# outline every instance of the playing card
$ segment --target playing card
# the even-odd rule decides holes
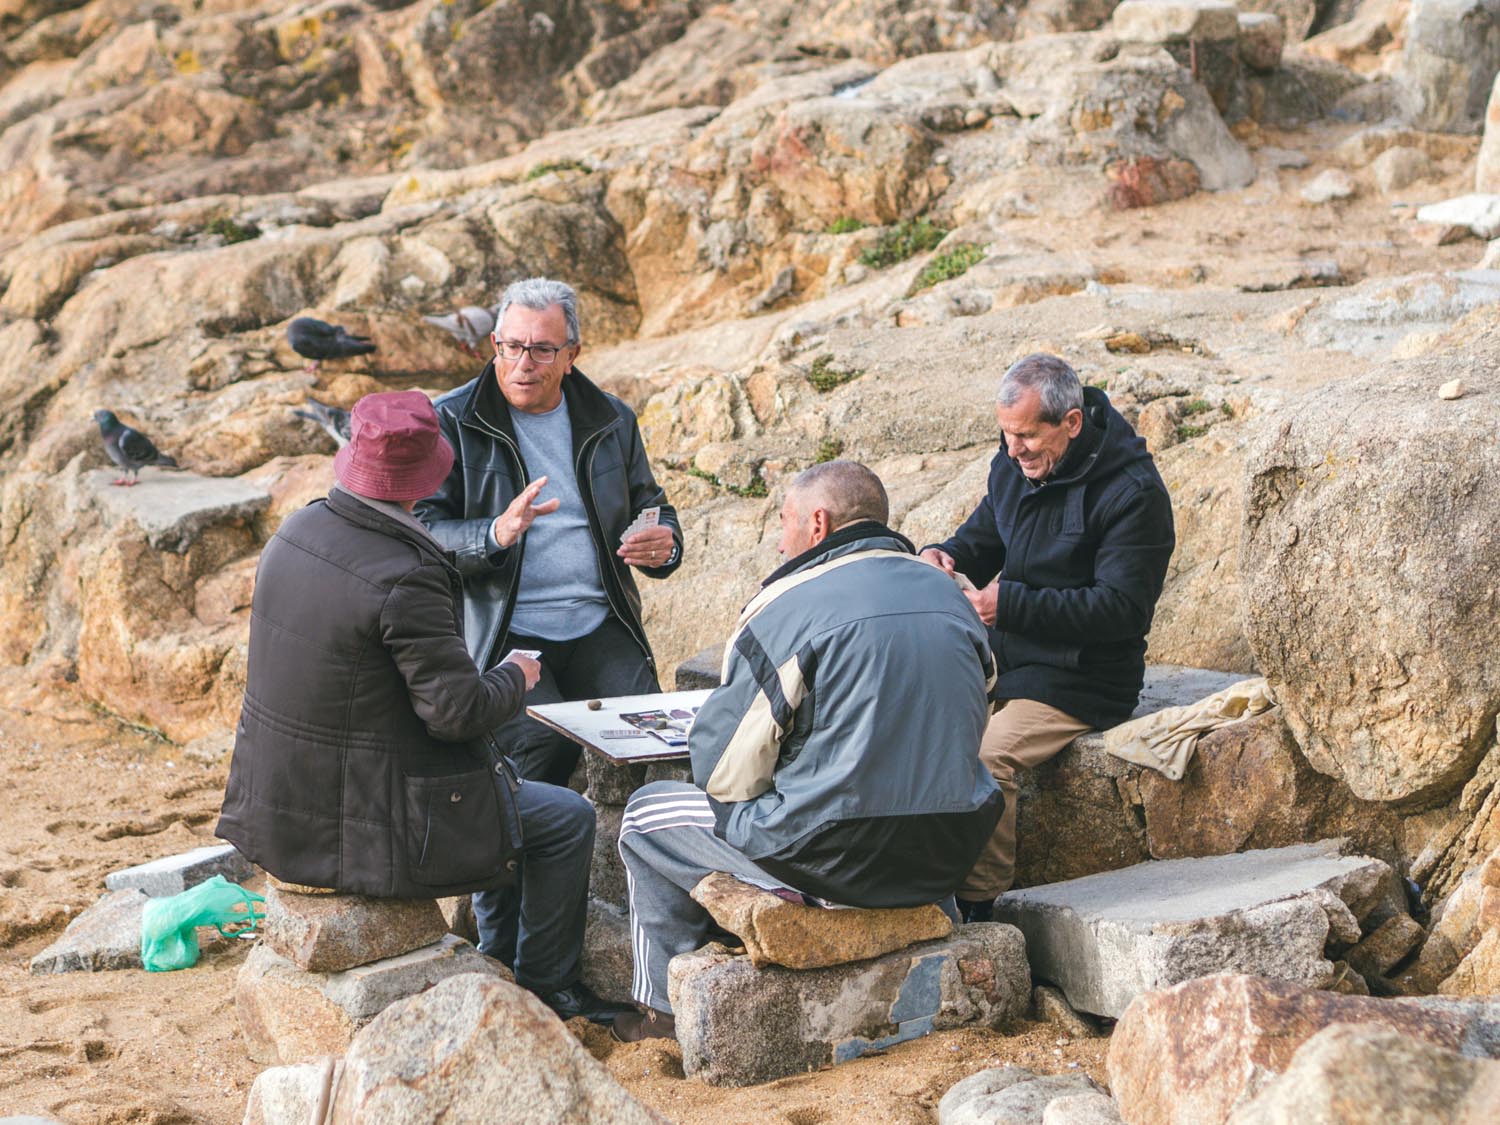
[[[535,650],[513,649],[506,656],[507,661],[511,656],[520,655],[535,660],[540,660],[542,654],[540,650]]]
[[[658,526],[660,517],[660,507],[651,507],[641,511],[623,533],[621,537],[622,543],[638,532],[653,527]]]

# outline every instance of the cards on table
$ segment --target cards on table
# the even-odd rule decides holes
[[[658,526],[660,517],[660,507],[651,507],[642,510],[625,530],[621,538],[622,543],[638,532]]]

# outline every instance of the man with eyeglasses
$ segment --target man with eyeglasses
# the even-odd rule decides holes
[[[414,513],[453,554],[463,579],[466,643],[480,670],[490,668],[515,649],[540,651],[541,679],[526,697],[529,704],[660,691],[633,571],[664,579],[681,563],[682,539],[676,515],[651,471],[635,416],[621,400],[600,390],[574,366],[581,349],[576,292],[561,281],[533,278],[512,283],[503,293],[492,341],[496,356],[476,379],[435,400],[443,433],[458,454],[439,491],[417,505]],[[579,746],[522,713],[494,732],[525,779],[565,786],[578,760]],[[517,930],[517,901],[508,889],[474,896],[481,950],[510,964],[526,934]],[[574,1013],[606,1018],[614,1009],[589,994]],[[631,531],[639,516],[656,508],[656,525]]]

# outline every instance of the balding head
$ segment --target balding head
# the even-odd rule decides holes
[[[866,467],[856,462],[837,460],[813,466],[799,474],[790,484],[781,513],[783,533],[779,550],[784,557],[792,558],[815,546],[832,532],[853,523],[869,520],[884,524],[889,519],[889,504],[886,492],[878,477]]]

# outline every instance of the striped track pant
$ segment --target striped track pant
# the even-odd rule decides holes
[[[693,887],[710,872],[725,872],[745,882],[770,889],[784,886],[714,834],[714,817],[704,792],[689,783],[662,781],[642,787],[631,797],[623,816],[618,848],[626,868],[634,965],[632,996],[644,1005],[670,1014],[672,1010],[667,987],[667,968],[672,956],[701,948],[714,928],[710,915],[689,896]]]

